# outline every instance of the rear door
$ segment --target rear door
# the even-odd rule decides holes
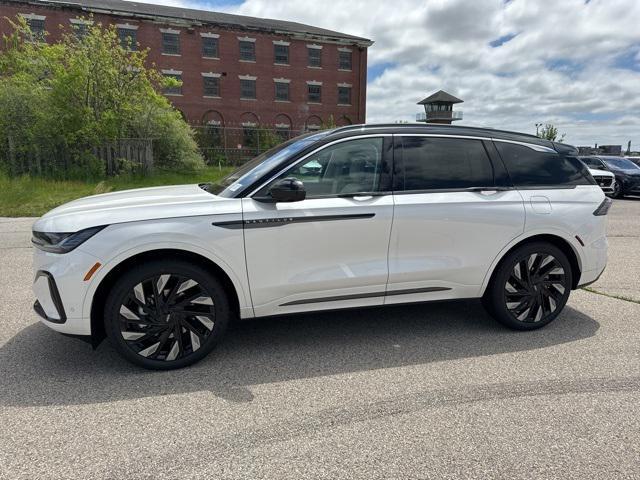
[[[523,200],[519,193],[510,187],[503,164],[491,160],[490,154],[495,154],[493,143],[481,139],[446,136],[408,134],[394,136],[394,218],[389,251],[389,279],[385,303],[392,303],[478,296],[484,278],[493,260],[508,243],[523,232],[525,222]]]

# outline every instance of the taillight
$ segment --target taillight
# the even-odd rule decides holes
[[[598,216],[608,215],[607,214],[613,202],[610,198],[605,198],[603,201],[593,213],[593,215]]]

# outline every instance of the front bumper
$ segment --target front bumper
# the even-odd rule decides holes
[[[604,193],[612,193],[614,190],[614,186],[615,178],[614,176],[594,175],[594,178]]]
[[[34,310],[41,318],[50,322],[60,324],[64,324],[67,319],[66,315],[54,277],[48,271],[39,270],[36,274],[33,289],[36,296],[36,300],[34,304]]]
[[[623,179],[621,183],[622,192],[623,194],[640,195],[640,177],[634,176],[630,178],[628,177]]]
[[[83,317],[84,303],[90,282],[84,281],[85,274],[99,259],[78,249],[66,254],[56,254],[42,251],[34,247],[33,265],[35,273],[34,277],[33,290],[36,301],[34,305],[34,309],[45,325],[52,329],[65,334],[80,335],[91,335],[91,318]]]

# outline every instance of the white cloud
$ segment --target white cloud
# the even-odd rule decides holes
[[[240,5],[223,8],[235,13],[297,21],[370,38],[376,42],[369,50],[369,66],[386,65],[385,73],[369,82],[367,108],[369,122],[413,120],[419,109],[415,102],[441,88],[465,100],[463,124],[479,125],[532,132],[536,122],[553,121],[567,136],[566,140],[574,144],[611,143],[626,144],[628,139],[640,148],[640,73],[637,69],[640,61],[640,0],[513,0],[509,2],[502,0],[333,0],[329,2],[305,0],[247,0]],[[488,44],[500,37],[515,34],[514,38],[495,49]],[[187,4],[179,0],[169,0],[163,3]],[[192,2],[188,6],[202,6],[204,2]]]

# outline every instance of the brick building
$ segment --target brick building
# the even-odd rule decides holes
[[[4,17],[14,18],[19,15],[25,17],[35,35],[46,33],[46,41],[55,42],[65,30],[81,34],[88,22],[116,25],[123,44],[129,48],[150,48],[148,61],[165,74],[182,80],[182,86],[164,93],[190,123],[238,127],[266,126],[295,131],[317,128],[332,118],[339,125],[365,122],[367,48],[372,44],[371,40],[292,22],[114,0],[49,1],[45,0],[0,0],[0,34],[9,32],[10,26]]]

